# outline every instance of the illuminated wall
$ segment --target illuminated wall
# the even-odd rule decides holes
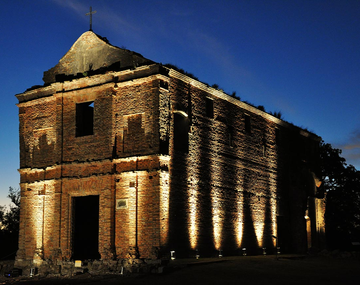
[[[99,196],[99,221],[98,244],[99,253],[102,259],[128,258],[135,245],[143,257],[157,257],[161,243],[166,244],[169,225],[169,192],[168,156],[159,156],[159,88],[154,88],[154,84],[158,87],[161,76],[156,69],[137,70],[141,75],[126,71],[117,73],[131,79],[116,83],[112,75],[89,77],[62,83],[57,82],[45,87],[34,89],[18,95],[19,101],[21,174],[21,208],[19,250],[17,256],[17,263],[50,260],[69,260],[73,258],[74,244],[74,197]],[[92,135],[76,136],[76,128],[77,104],[93,102],[94,114]],[[85,90],[78,86],[89,86]],[[144,79],[144,74],[150,75]],[[165,129],[163,137],[167,134]]]
[[[56,82],[19,94],[21,199],[20,237],[17,261],[71,260],[74,249],[74,197],[99,196],[99,254],[103,260],[130,258],[161,258],[169,256],[170,251],[175,251],[177,256],[209,256],[238,254],[246,247],[248,254],[260,254],[265,246],[268,252],[273,252],[277,242],[287,250],[300,250],[306,246],[306,223],[304,217],[306,207],[311,208],[310,213],[312,238],[323,233],[323,200],[314,199],[310,204],[307,199],[317,191],[311,173],[316,173],[313,159],[318,153],[310,151],[319,140],[317,136],[288,124],[268,114],[172,69],[154,63],[129,70],[114,71],[62,82]],[[93,104],[93,129],[90,135],[79,136],[77,132],[78,105]]]
[[[242,248],[247,248],[248,252],[256,254],[261,253],[263,248],[267,248],[267,252],[273,253],[280,240],[285,244],[289,237],[278,232],[278,219],[283,218],[292,229],[298,243],[284,248],[291,250],[301,248],[301,243],[306,242],[302,234],[297,234],[297,230],[306,232],[306,225],[290,226],[298,220],[292,216],[296,211],[296,217],[304,216],[303,198],[309,190],[307,186],[302,186],[302,170],[295,167],[307,158],[309,168],[313,162],[312,156],[316,157],[316,153],[308,154],[312,144],[317,145],[318,138],[293,127],[265,113],[226,96],[221,92],[205,86],[174,71],[171,71],[170,97],[173,114],[183,113],[189,122],[188,150],[177,149],[170,143],[171,156],[170,169],[170,210],[175,212],[169,215],[169,242],[168,249],[182,251],[176,255],[215,255],[219,250],[229,254],[238,254]],[[205,102],[212,99],[213,114],[209,113]],[[292,193],[291,177],[296,177],[296,194]],[[170,137],[177,131],[172,127]]]

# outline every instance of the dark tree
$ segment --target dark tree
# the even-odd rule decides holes
[[[352,242],[360,242],[360,213],[359,209],[360,203],[360,172],[355,169],[352,165],[347,165],[345,160],[341,155],[341,150],[334,148],[329,144],[322,142],[320,148],[323,184],[324,189],[327,193],[326,200],[326,210],[325,217],[327,242],[329,249],[352,250]]]
[[[14,259],[15,255],[18,248],[19,224],[20,212],[20,190],[15,190],[11,187],[9,187],[9,193],[7,197],[11,199],[11,203],[7,209],[5,206],[0,206],[0,260],[5,259]]]

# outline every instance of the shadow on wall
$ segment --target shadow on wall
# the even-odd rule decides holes
[[[183,107],[173,112],[173,131],[171,173],[169,216],[169,236],[168,251],[175,251],[177,257],[194,256],[198,253],[202,256],[216,256],[221,252],[227,255],[239,255],[245,246],[249,254],[262,254],[261,247],[267,247],[269,251],[274,250],[273,230],[274,230],[270,196],[270,177],[262,177],[261,189],[267,189],[260,197],[249,191],[255,186],[258,173],[244,170],[244,166],[239,167],[237,154],[232,149],[226,157],[220,150],[229,140],[228,131],[221,130],[224,126],[228,130],[232,130],[227,124],[221,125],[213,119],[215,112],[209,112],[207,103],[203,116],[196,116],[196,122],[190,122],[191,115],[186,105],[190,100],[182,103]],[[191,136],[189,137],[189,127],[191,123]],[[246,142],[244,152],[252,152],[246,149]],[[230,122],[230,117],[224,120]]]

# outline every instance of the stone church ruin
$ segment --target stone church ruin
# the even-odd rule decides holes
[[[324,236],[324,201],[317,176],[319,136],[288,123],[171,68],[145,58],[140,54],[113,46],[105,39],[89,31],[82,34],[57,65],[44,73],[44,85],[31,88],[15,97],[19,100],[21,200],[20,234],[16,265],[25,268],[46,265],[59,273],[66,264],[75,260],[98,260],[104,263],[130,259],[157,260],[169,258],[172,253],[178,257],[232,255],[239,255],[246,249],[247,254],[275,253],[277,246],[283,252],[306,252],[310,247],[322,247]]]

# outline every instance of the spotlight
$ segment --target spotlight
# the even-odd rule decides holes
[[[200,257],[200,255],[198,249],[196,249],[196,259],[199,259]]]

